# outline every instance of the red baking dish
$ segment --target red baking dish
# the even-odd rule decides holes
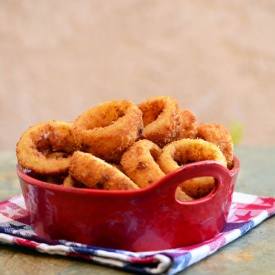
[[[64,187],[59,185],[43,182],[29,176],[17,165],[17,171],[25,201],[33,229],[39,236],[52,239],[62,239],[96,246],[133,251],[144,251],[168,249],[196,244],[211,238],[223,230],[228,215],[235,183],[240,167],[239,161],[235,156],[234,161],[234,167],[230,170],[213,161],[205,161],[189,164],[174,171],[152,185],[144,189],[129,191],[111,191]],[[175,197],[175,191],[180,182],[194,177],[211,176],[216,178],[215,188],[206,197],[189,202],[178,202]]]

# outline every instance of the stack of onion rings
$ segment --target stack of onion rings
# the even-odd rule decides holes
[[[196,116],[189,109],[180,109],[177,101],[169,96],[158,96],[149,99],[137,105],[128,100],[114,100],[97,105],[80,114],[72,123],[68,123],[54,120],[43,122],[29,128],[23,133],[16,146],[16,151],[18,162],[24,169],[31,170],[35,176],[55,184],[60,184],[68,188],[86,188],[112,190],[135,190],[146,187],[156,182],[172,171],[187,163],[208,160],[214,160],[219,162],[230,169],[233,165],[233,142],[230,134],[222,124],[198,123]],[[213,177],[202,177],[189,180],[179,184],[175,196],[180,200],[192,200],[204,196],[210,192],[216,183]]]

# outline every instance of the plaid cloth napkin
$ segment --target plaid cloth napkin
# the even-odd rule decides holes
[[[10,199],[0,203],[0,243],[24,247],[43,253],[53,254],[86,259],[106,266],[120,268],[127,271],[148,274],[175,274],[183,270],[193,264],[214,253],[222,247],[238,238],[262,222],[269,217],[275,214],[275,197],[268,197],[258,196],[235,192],[233,196],[233,201],[231,206],[227,224],[223,231],[212,239],[196,245],[174,249],[138,253],[127,251],[102,248],[69,242],[65,240],[52,240],[44,239],[36,235],[32,230],[22,195],[16,196]]]

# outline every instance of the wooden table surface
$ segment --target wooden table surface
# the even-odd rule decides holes
[[[275,224],[275,218],[270,218],[258,226],[239,239],[221,249],[213,255],[190,267],[181,273],[188,275],[195,274],[202,274],[206,275],[215,273],[220,274],[275,274],[275,236],[274,232]],[[0,274],[6,275],[11,274],[57,274],[61,275],[66,274],[127,274],[127,272],[116,270],[79,260],[47,255],[22,249],[0,244]],[[275,162],[275,147],[266,147],[239,147],[235,148],[235,154],[240,160],[241,164],[241,168],[236,187],[236,191],[259,195],[270,196],[275,196],[275,184],[274,180]],[[1,201],[21,192],[15,171],[16,159],[14,152],[0,152],[0,199]]]

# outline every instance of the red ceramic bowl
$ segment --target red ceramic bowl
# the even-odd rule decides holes
[[[28,212],[29,212],[33,229],[40,236],[52,239],[63,239],[97,246],[134,251],[147,251],[173,248],[195,244],[211,238],[224,229],[232,198],[233,190],[240,166],[239,160],[235,156],[233,169],[229,170],[212,161],[204,161],[190,164],[171,173],[152,185],[144,189],[131,191],[112,191],[70,188],[44,182],[35,179],[24,173],[18,165],[17,171]],[[175,191],[179,183],[192,177],[211,176],[216,177],[216,186],[208,195],[203,198],[189,202],[180,202],[175,199]]]

